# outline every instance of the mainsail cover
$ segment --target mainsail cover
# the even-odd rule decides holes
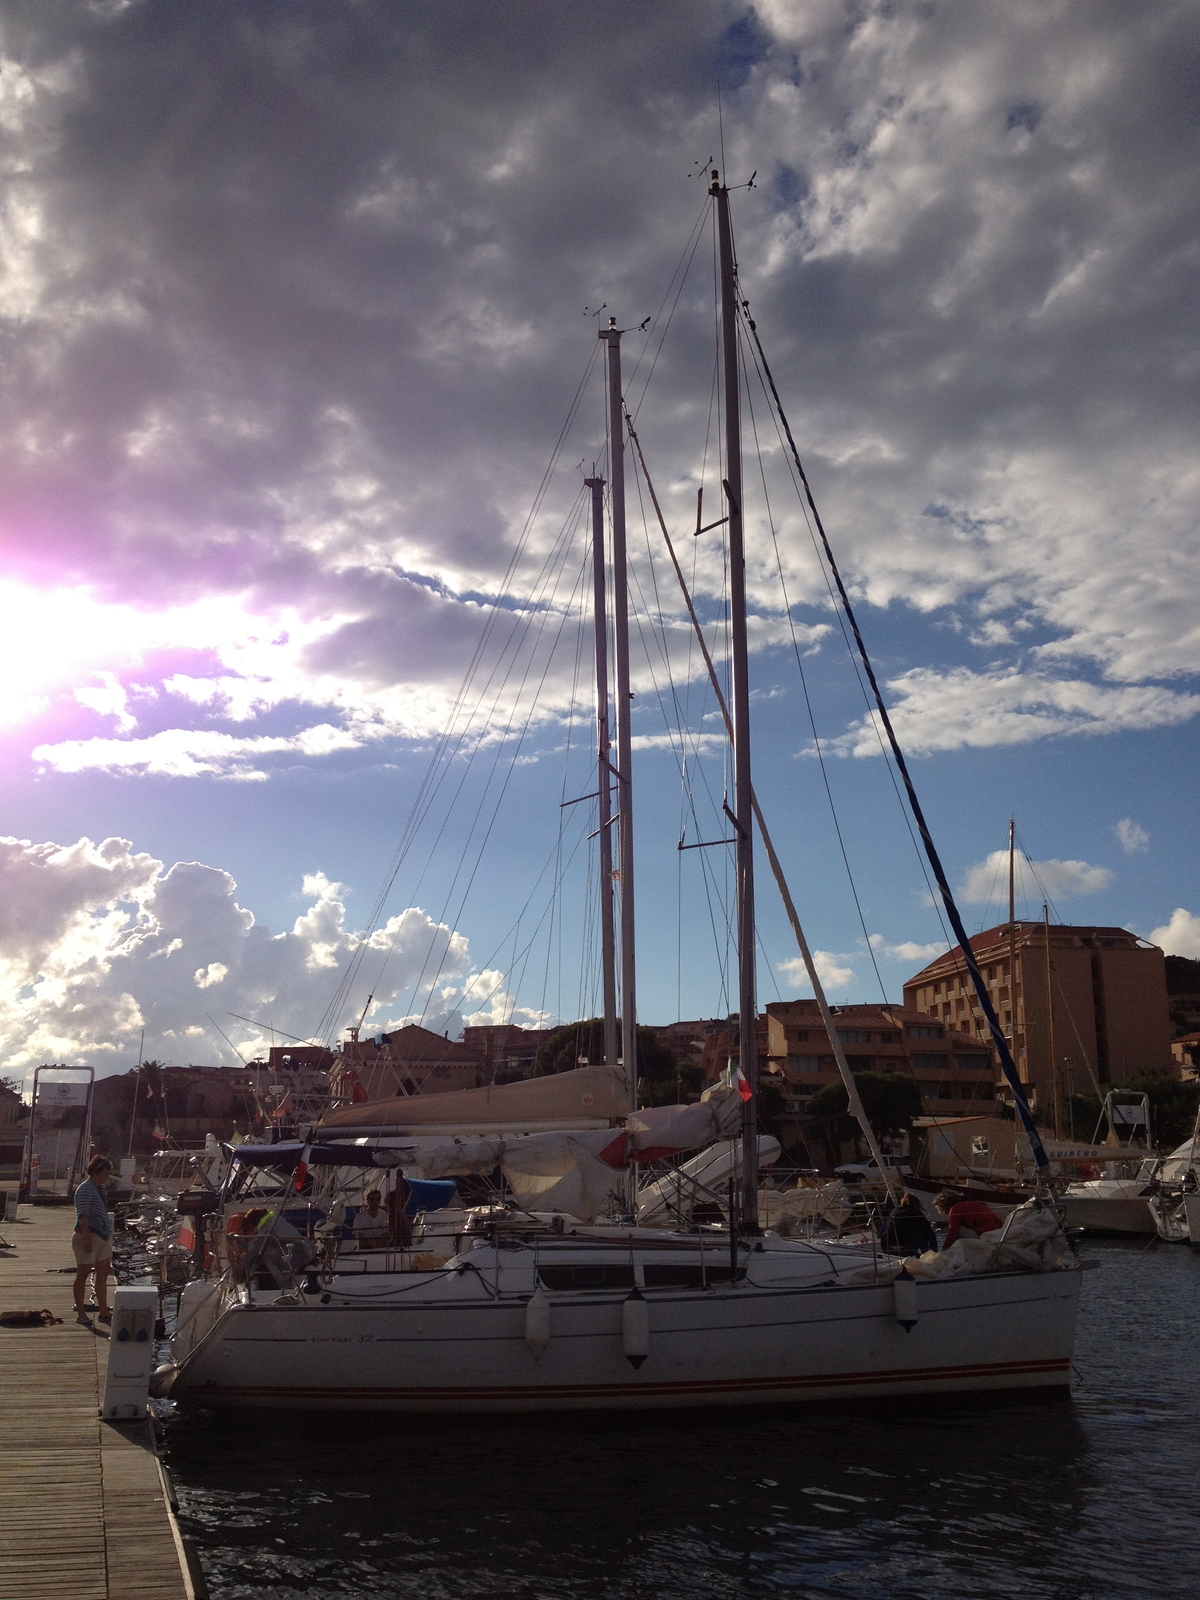
[[[485,1133],[500,1126],[513,1130],[565,1130],[604,1129],[622,1121],[631,1111],[627,1079],[623,1067],[591,1066],[503,1085],[438,1094],[420,1094],[346,1106],[326,1114],[318,1125],[323,1136],[335,1131],[360,1130],[365,1133],[416,1134],[436,1129]]]
[[[326,1138],[404,1139],[394,1154],[428,1180],[501,1170],[519,1204],[527,1209],[558,1210],[590,1222],[614,1195],[623,1192],[628,1167],[701,1147],[732,1132],[740,1116],[740,1100],[734,1090],[719,1088],[698,1105],[647,1108],[625,1116],[618,1127],[608,1121],[590,1128],[563,1117],[557,1126],[538,1125],[534,1119],[519,1115],[508,1089],[532,1089],[569,1080],[565,1092],[554,1099],[526,1097],[526,1109],[578,1109],[587,1093],[594,1107],[599,1101],[598,1088],[609,1087],[607,1105],[617,1107],[625,1090],[623,1077],[614,1084],[609,1069],[591,1068],[491,1090],[492,1123],[479,1118],[479,1090],[378,1103],[393,1120],[399,1111],[437,1102],[428,1121],[401,1126],[394,1120],[373,1125],[335,1123],[328,1117],[321,1127]],[[333,1117],[361,1116],[363,1107],[356,1105]],[[447,1108],[458,1113],[457,1125],[450,1122]],[[385,1153],[372,1144],[382,1165]]]

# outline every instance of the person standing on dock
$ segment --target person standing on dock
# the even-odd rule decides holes
[[[90,1326],[85,1299],[88,1276],[94,1273],[98,1319],[105,1324],[112,1320],[107,1303],[107,1284],[110,1268],[112,1241],[112,1225],[105,1201],[104,1188],[112,1172],[112,1162],[98,1154],[88,1163],[88,1176],[78,1187],[74,1196],[77,1216],[72,1242],[77,1268],[74,1283],[74,1299],[78,1323]]]

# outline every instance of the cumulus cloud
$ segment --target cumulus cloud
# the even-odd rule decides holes
[[[1200,959],[1200,918],[1183,908],[1175,908],[1167,925],[1153,929],[1150,935],[1151,942],[1161,947],[1166,954],[1186,957],[1190,959]]]
[[[1083,861],[1053,859],[1031,862],[1018,854],[1015,864],[1015,889],[1020,898],[1037,898],[1043,893],[1065,897],[1097,893],[1111,887],[1115,875],[1107,868],[1092,866]],[[1007,894],[1008,851],[993,851],[984,861],[969,868],[958,892],[960,898],[969,903],[984,904],[998,900]]]
[[[853,968],[841,964],[846,958],[821,950],[812,950],[813,962],[823,988],[828,992],[837,992],[855,979]],[[798,956],[778,963],[777,968],[799,992],[811,992],[811,986],[802,960]]]
[[[922,965],[926,964],[945,952],[948,947],[944,941],[925,944],[909,941],[890,943],[882,935],[874,934],[868,939],[873,950],[889,959],[900,961],[911,964],[918,963]]]
[[[1130,855],[1147,852],[1149,848],[1150,834],[1132,818],[1124,818],[1117,823],[1114,831],[1121,846],[1125,853]]]
[[[435,7],[298,5],[245,11],[233,31],[220,8],[44,2],[7,20],[1,40],[7,207],[0,275],[6,358],[0,378],[0,520],[10,581],[0,642],[6,707],[48,771],[246,778],[443,729],[490,619],[561,617],[577,582],[574,464],[604,454],[596,406],[585,407],[527,527],[546,457],[596,339],[581,309],[605,299],[632,326],[658,308],[702,199],[684,175],[711,138],[713,78],[724,84],[731,177],[761,168],[758,187],[736,196],[742,274],[855,595],[908,613],[905,672],[892,674],[906,736],[924,750],[1179,724],[1200,708],[1180,679],[1199,671],[1194,375],[1177,339],[1193,298],[1196,8],[1179,0],[1137,9],[980,0],[975,5],[718,3],[698,10],[607,0],[602,51],[588,8],[447,0]],[[711,320],[695,275],[674,309],[672,343],[655,359],[659,324],[625,344],[640,428],[671,525],[692,524],[706,439]],[[782,489],[783,452],[759,408],[775,530],[758,506],[749,518],[748,573],[755,649],[791,648],[775,572],[778,555],[793,603],[823,608],[826,591],[801,517]],[[498,637],[479,669],[496,690],[480,713],[505,728],[518,691],[543,676],[514,668]],[[721,607],[725,572],[717,536],[688,550],[704,614]],[[980,662],[947,668],[928,622],[952,617]],[[544,677],[546,715],[561,715],[573,694],[570,649]],[[638,536],[634,601],[651,631],[660,603]],[[667,598],[664,649],[687,649],[677,603]],[[838,747],[861,755],[875,744],[862,726]],[[813,649],[827,624],[814,614],[798,643]]]
[[[319,872],[306,875],[301,890],[308,903],[287,931],[273,934],[237,901],[235,881],[223,870],[196,862],[165,865],[119,838],[83,840],[69,846],[0,839],[0,1046],[10,1070],[20,1073],[43,1061],[86,1062],[104,1072],[131,1064],[144,1027],[147,1054],[175,1061],[229,1059],[229,1049],[207,1014],[219,1007],[217,1022],[247,1056],[267,1049],[273,1030],[309,1038],[360,940],[346,924],[345,889]],[[382,1029],[409,1018],[441,1028],[467,1011],[485,1020],[541,1021],[517,1006],[499,970],[472,971],[467,938],[410,906],[372,933],[365,952],[373,964],[374,1000],[368,1023]],[[248,1029],[228,1014],[259,1020],[261,1029]]]
[[[1200,713],[1200,695],[1148,685],[1117,687],[1074,679],[1053,679],[1042,673],[1018,671],[981,672],[965,667],[946,671],[918,667],[889,681],[889,713],[903,749],[914,754],[961,748],[1021,744],[1051,736],[1091,734],[1177,725]],[[878,714],[871,714],[823,747],[835,753],[863,757],[880,754]]]

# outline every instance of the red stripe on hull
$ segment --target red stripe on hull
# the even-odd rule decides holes
[[[420,1388],[388,1387],[349,1387],[201,1386],[192,1393],[197,1399],[213,1401],[223,1399],[265,1399],[371,1401],[456,1402],[528,1402],[692,1396],[699,1399],[721,1395],[767,1395],[784,1390],[807,1391],[858,1386],[936,1384],[1054,1375],[1069,1378],[1070,1361],[1057,1359],[922,1369],[897,1369],[866,1373],[839,1373],[728,1381],[724,1380],[666,1383],[645,1382],[618,1384]]]

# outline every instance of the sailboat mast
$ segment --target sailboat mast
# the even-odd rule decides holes
[[[728,192],[714,169],[710,191],[716,203],[721,294],[721,334],[726,470],[724,485],[727,503],[730,586],[733,747],[734,760],[738,953],[739,1067],[751,1092],[743,1107],[741,1221],[746,1233],[757,1232],[758,1151],[757,1138],[756,958],[753,865],[753,795],[751,779],[748,666],[736,273]]]
[[[584,480],[591,493],[592,517],[594,613],[597,728],[598,831],[602,952],[602,978],[605,1064],[615,1066],[619,1058],[616,987],[611,794],[612,774],[610,751],[607,612],[603,497],[604,480],[595,477]]]
[[[1043,903],[1043,922],[1046,957],[1046,976],[1048,1019],[1048,1036],[1051,1072],[1051,1090],[1053,1102],[1053,1121],[1055,1138],[1061,1138],[1060,1088],[1058,1069],[1053,989],[1054,971],[1051,955],[1051,947],[1048,903]]]
[[[1017,938],[1015,914],[1015,817],[1010,814],[1008,861],[1008,929],[1009,951],[1010,1047],[1015,1065],[1017,1057],[1017,1008],[1016,989],[1017,967]]]
[[[633,1108],[637,1110],[638,1096],[636,1037],[636,980],[634,922],[633,810],[631,776],[631,703],[629,654],[628,585],[625,516],[624,447],[620,346],[621,333],[614,317],[599,336],[606,346],[607,400],[613,576],[613,611],[617,749],[616,769],[618,808],[616,823],[619,849],[620,927],[620,1044]]]

